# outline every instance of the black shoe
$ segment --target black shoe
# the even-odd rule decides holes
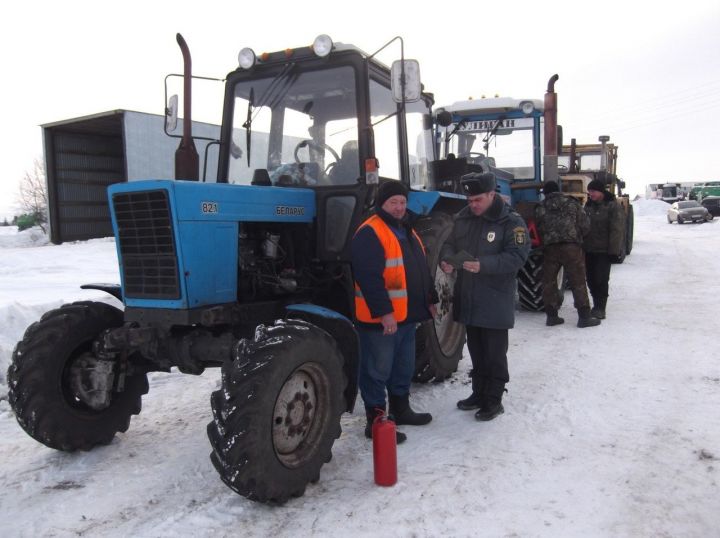
[[[601,320],[591,316],[586,318],[579,318],[577,324],[577,328],[584,328],[596,326],[601,324]]]
[[[593,308],[590,313],[592,317],[593,317],[599,320],[605,319],[606,317],[605,309],[597,308]]]
[[[488,404],[476,412],[475,415],[476,420],[481,421],[489,421],[500,415],[504,413],[504,407],[500,401],[496,401]]]
[[[473,392],[468,398],[461,400],[457,402],[457,407],[462,410],[471,410],[480,408],[482,406],[483,396],[480,394]]]
[[[554,326],[562,324],[565,322],[564,318],[560,317],[557,315],[552,316],[548,313],[546,321],[546,326]]]
[[[402,396],[389,395],[389,414],[393,416],[397,425],[414,425],[416,426],[428,424],[432,419],[431,413],[417,413],[412,410],[409,404],[409,394]]]

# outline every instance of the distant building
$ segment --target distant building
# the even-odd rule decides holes
[[[50,238],[53,243],[113,236],[106,190],[110,184],[142,179],[174,179],[174,154],[180,140],[164,134],[164,116],[121,110],[115,110],[88,116],[42,125],[48,192]],[[193,121],[193,135],[218,140],[220,135],[220,126]],[[207,172],[209,181],[215,181],[217,169],[217,150],[211,147],[208,153]],[[205,166],[205,151],[208,141],[195,139],[195,143],[199,158],[201,179]],[[182,120],[178,119],[178,128],[173,134],[182,132]]]

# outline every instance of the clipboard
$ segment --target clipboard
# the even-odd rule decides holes
[[[455,254],[451,257],[443,260],[457,270],[462,269],[463,263],[467,261],[477,261],[477,258],[473,256],[465,250],[461,250]]]

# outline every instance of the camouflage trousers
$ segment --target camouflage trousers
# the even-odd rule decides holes
[[[560,306],[560,294],[565,290],[558,290],[557,283],[557,278],[561,265],[563,268],[573,294],[575,308],[579,310],[583,308],[590,309],[590,304],[586,286],[585,255],[581,245],[574,243],[559,243],[545,246],[543,262],[543,299],[546,311],[551,310],[557,311]]]

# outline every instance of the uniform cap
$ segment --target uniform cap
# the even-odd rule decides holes
[[[494,173],[487,172],[489,173],[472,173],[461,176],[461,184],[463,189],[463,193],[468,196],[473,196],[485,193],[496,191],[496,183]]]

